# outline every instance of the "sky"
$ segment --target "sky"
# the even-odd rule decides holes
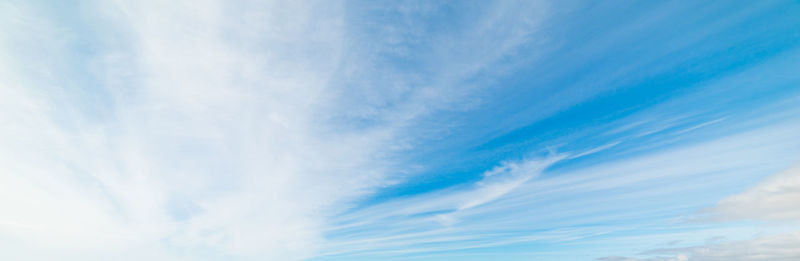
[[[711,261],[800,260],[800,2],[787,0],[743,1],[397,1],[35,0],[0,0],[0,260],[152,260],[156,261],[281,260],[492,260]]]

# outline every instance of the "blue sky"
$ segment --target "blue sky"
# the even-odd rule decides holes
[[[0,260],[594,260],[621,261],[800,260],[800,164],[800,4],[796,1],[380,1],[0,1]]]

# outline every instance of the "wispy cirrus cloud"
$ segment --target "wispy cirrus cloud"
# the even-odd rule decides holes
[[[0,191],[3,213],[0,224],[3,239],[13,243],[2,256],[31,259],[74,258],[103,260],[117,258],[162,260],[175,259],[208,260],[234,258],[295,260],[314,256],[322,243],[328,217],[350,206],[352,200],[397,179],[390,156],[415,138],[399,131],[411,129],[414,120],[431,112],[456,106],[457,96],[442,104],[459,81],[481,70],[526,41],[538,16],[525,16],[534,22],[517,27],[497,26],[511,18],[495,12],[475,21],[484,25],[480,35],[468,33],[441,36],[461,39],[462,46],[435,48],[413,59],[426,60],[427,54],[447,58],[426,72],[430,80],[413,89],[408,81],[386,86],[376,73],[406,77],[410,73],[378,64],[386,47],[360,48],[366,39],[347,38],[360,30],[348,22],[343,3],[296,2],[148,1],[86,1],[63,8],[43,2],[2,2],[2,47],[4,58],[0,65],[0,79],[2,134]],[[469,49],[496,46],[485,38],[499,41],[505,46],[484,54],[470,54]],[[404,15],[425,15],[426,3]],[[409,41],[412,37],[400,35],[397,41]],[[358,125],[354,121],[375,122],[371,125]],[[405,94],[394,99],[397,87]],[[376,100],[359,100],[372,94]]]
[[[679,260],[695,261],[733,260],[738,261],[773,260],[794,260],[800,258],[800,251],[796,247],[800,242],[800,234],[794,229],[783,229],[765,234],[760,232],[751,238],[732,240],[712,240],[703,245],[693,245],[682,247],[659,248],[643,251],[637,255],[645,257],[632,257],[610,256],[597,259],[599,260],[651,261],[658,260],[681,261]],[[762,222],[775,222],[788,223],[790,228],[800,222],[800,218],[794,206],[799,199],[797,193],[799,187],[797,166],[795,166],[767,178],[746,191],[725,197],[710,208],[701,210],[698,219],[707,221],[712,220],[717,222],[726,221],[756,220]]]
[[[607,260],[716,260],[722,258],[794,258],[795,230],[784,223],[794,220],[796,172],[791,171],[751,186],[798,161],[797,85],[797,4],[789,2],[599,3],[560,1],[437,2],[413,1],[393,3],[294,1],[78,1],[73,3],[10,1],[0,2],[0,260],[226,260],[493,259],[582,260],[605,256]]]
[[[636,233],[674,241],[673,230],[697,231],[681,235],[686,239],[723,232],[718,224],[694,223],[695,212],[736,190],[721,191],[720,187],[731,188],[770,175],[796,160],[798,142],[787,142],[795,139],[798,126],[785,118],[783,123],[713,139],[704,142],[655,151],[622,160],[615,160],[589,167],[563,171],[547,169],[555,164],[599,152],[614,146],[602,145],[597,148],[545,158],[507,162],[484,172],[483,178],[469,186],[461,186],[387,202],[357,210],[337,218],[339,224],[327,233],[330,239],[326,254],[332,259],[344,259],[362,257],[388,257],[399,255],[407,257],[438,258],[457,257],[468,249],[487,249],[498,246],[519,247],[547,246],[551,248],[585,242],[602,245],[605,238],[624,237],[645,227],[647,232]],[[678,251],[662,260],[672,260],[679,254],[697,259],[702,252],[699,247],[683,252]],[[547,250],[533,251],[526,255],[541,257],[548,254]],[[615,245],[611,249],[625,248],[629,251],[632,245],[625,246]],[[714,247],[720,251],[728,248],[726,243]],[[774,155],[769,160],[759,155]],[[682,244],[692,244],[693,239]],[[668,213],[684,213],[677,216]],[[635,132],[630,137],[639,137]]]

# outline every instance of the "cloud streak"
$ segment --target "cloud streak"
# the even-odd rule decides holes
[[[439,257],[451,256],[450,251],[506,245],[528,246],[537,244],[555,245],[586,240],[602,235],[626,234],[643,226],[656,230],[687,226],[701,229],[706,225],[689,223],[689,216],[682,218],[664,214],[674,211],[690,214],[695,210],[725,196],[725,193],[709,194],[720,186],[730,186],[739,180],[766,175],[792,161],[798,144],[786,142],[796,135],[797,125],[790,124],[741,133],[702,143],[561,173],[541,174],[555,163],[573,158],[569,154],[543,159],[504,163],[485,172],[484,178],[468,188],[454,188],[404,199],[399,199],[362,209],[340,217],[340,225],[327,233],[331,236],[328,255],[337,256],[390,256],[395,254],[414,255],[437,253]],[[684,201],[697,195],[705,195],[710,199],[703,201]],[[784,155],[784,158],[763,159],[758,155]],[[708,183],[706,180],[730,180],[726,183]]]
[[[444,69],[428,73],[434,80],[407,92],[406,99],[391,100],[392,86],[370,86],[380,79],[365,70],[376,56],[344,39],[358,30],[347,26],[343,3],[269,2],[174,1],[166,3],[155,1],[85,1],[66,10],[42,3],[4,2],[2,48],[5,56],[0,68],[2,137],[0,191],[3,213],[0,223],[3,238],[16,244],[2,254],[9,258],[25,256],[27,260],[45,260],[57,257],[102,260],[118,258],[166,260],[170,259],[211,260],[227,258],[293,260],[309,258],[319,251],[328,217],[348,207],[351,201],[400,178],[389,167],[399,163],[386,158],[407,146],[414,138],[400,132],[411,128],[413,121],[434,111],[457,106],[441,103],[461,80],[481,70],[529,39],[526,33],[536,22],[496,31],[507,17],[498,13],[484,16],[481,35],[491,34],[505,46],[483,55],[463,55],[466,50],[494,45],[483,37],[466,39],[463,46],[430,50],[429,55],[463,59],[438,65]],[[345,97],[366,97],[374,91],[389,102],[353,101]],[[480,196],[491,200],[500,181],[485,184]],[[340,75],[349,68],[356,77],[343,81]],[[92,52],[77,58],[71,54],[85,48]],[[376,113],[357,113],[355,119],[347,114],[377,108]],[[351,123],[359,120],[377,123],[365,126]],[[464,208],[483,203],[462,202]],[[467,33],[442,37],[465,38]],[[403,72],[389,70],[381,72],[399,75]]]

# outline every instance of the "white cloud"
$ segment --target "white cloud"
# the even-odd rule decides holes
[[[66,10],[36,2],[6,1],[0,4],[0,246],[0,258],[12,260],[103,260],[304,259],[318,254],[415,253],[471,248],[535,241],[565,241],[605,234],[619,227],[604,226],[576,229],[565,224],[645,216],[625,199],[680,192],[687,188],[682,180],[739,168],[730,175],[773,168],[796,150],[796,127],[790,126],[613,163],[537,180],[543,169],[564,157],[506,162],[488,171],[478,183],[400,199],[341,215],[353,199],[400,178],[388,156],[415,143],[401,133],[432,111],[460,106],[464,93],[477,89],[463,84],[472,76],[509,69],[498,64],[522,46],[531,44],[548,7],[540,2],[523,8],[510,1],[488,6],[484,16],[472,18],[468,30],[434,35],[432,47],[417,58],[426,69],[409,73],[375,61],[394,43],[418,39],[420,27],[390,26],[390,39],[353,39],[342,5],[334,2],[278,2],[242,1],[238,7],[225,1],[87,1]],[[352,128],[345,123],[355,117],[376,123]],[[578,157],[615,147],[615,142],[572,156]],[[403,12],[426,12],[427,4],[402,8]],[[631,192],[617,197],[596,196],[617,189]],[[548,110],[557,111],[571,102],[560,102]],[[765,160],[758,155],[783,155]],[[511,232],[492,234],[497,227]],[[586,196],[579,201],[570,195]]]
[[[698,208],[708,206],[724,196],[719,187],[739,186],[753,179],[785,167],[786,163],[796,159],[798,124],[784,123],[722,137],[696,144],[691,144],[591,166],[541,175],[542,171],[557,161],[574,158],[572,153],[565,153],[545,159],[531,159],[504,163],[483,173],[484,178],[469,186],[456,187],[406,198],[399,198],[337,217],[337,225],[327,233],[332,237],[323,252],[327,255],[381,256],[401,253],[409,255],[438,254],[445,257],[459,250],[505,245],[524,244],[548,245],[572,244],[583,240],[608,241],[614,239],[617,232],[623,235],[645,227],[652,230],[672,232],[676,227],[693,226],[683,222],[687,217],[675,216],[681,213],[688,215]],[[732,230],[720,229],[713,233],[728,233]],[[674,254],[663,260],[676,260]],[[702,230],[704,226],[696,225],[695,229]],[[684,236],[697,237],[688,232]],[[761,155],[774,155],[767,159]],[[601,144],[600,149],[610,146]]]
[[[512,162],[504,162],[483,174],[484,178],[476,184],[476,188],[465,196],[466,201],[458,206],[458,210],[463,210],[475,207],[486,203],[496,199],[510,192],[516,188],[542,173],[545,168],[566,157],[562,155],[555,155],[543,160],[539,159],[531,159]]]
[[[601,258],[597,260],[612,261],[768,261],[788,261],[800,259],[800,251],[797,247],[800,243],[800,233],[788,233],[786,234],[763,236],[748,240],[741,240],[718,243],[712,243],[701,246],[697,246],[677,248],[654,249],[643,252],[642,255],[655,255],[658,257],[640,258],[613,256]]]
[[[76,257],[92,259],[175,259],[184,249],[198,249],[245,258],[298,259],[314,255],[327,208],[363,194],[384,181],[380,167],[372,163],[386,137],[381,131],[332,132],[317,123],[320,107],[330,100],[326,82],[340,61],[342,24],[338,5],[314,6],[299,1],[237,6],[215,1],[85,2],[85,20],[100,20],[103,24],[71,24],[45,15],[62,11],[26,2],[4,2],[2,51],[10,56],[0,63],[1,120],[0,173],[0,237],[22,247],[3,250],[1,256],[25,256],[25,261]],[[73,33],[99,34],[93,54],[73,58],[80,44]]]
[[[710,214],[713,219],[719,221],[746,220],[779,221],[793,223],[800,221],[800,212],[798,212],[797,203],[800,199],[800,169],[796,166],[768,178],[744,192],[729,196],[721,200],[713,207],[704,211],[704,214]],[[786,233],[780,233],[759,236],[749,239],[720,242],[711,242],[702,246],[691,246],[687,247],[654,249],[642,252],[641,255],[656,257],[637,258],[614,256],[601,258],[598,260],[643,261],[676,261],[680,260],[695,261],[720,261],[725,260],[738,261],[777,260],[800,260],[800,233],[791,229]]]
[[[739,219],[770,220],[779,220],[800,221],[800,207],[797,206],[800,201],[800,167],[794,167],[765,180],[744,192],[724,198],[714,206],[710,211],[716,218],[728,220]]]
[[[409,137],[400,137],[397,131],[427,112],[454,105],[457,97],[441,104],[462,78],[497,60],[529,38],[528,32],[535,23],[512,28],[496,27],[506,18],[497,12],[477,22],[486,23],[481,31],[506,44],[489,54],[464,55],[471,49],[495,46],[470,32],[452,37],[474,37],[455,47],[432,51],[433,56],[459,56],[458,67],[439,63],[428,83],[415,89],[409,98],[370,115],[379,125],[351,128],[334,122],[342,115],[363,109],[360,98],[371,91],[383,95],[388,87],[370,84],[369,90],[336,86],[343,67],[365,71],[371,67],[359,45],[347,42],[346,16],[341,3],[293,1],[277,2],[242,1],[236,4],[222,1],[87,1],[66,10],[36,2],[9,1],[0,3],[0,49],[4,55],[0,65],[0,197],[0,241],[17,247],[1,248],[0,257],[29,260],[75,259],[86,260],[158,260],[223,258],[292,260],[312,257],[322,244],[328,217],[349,206],[349,202],[396,178],[386,169],[394,164],[385,156],[405,146]],[[368,74],[355,74],[355,82],[377,83]]]

